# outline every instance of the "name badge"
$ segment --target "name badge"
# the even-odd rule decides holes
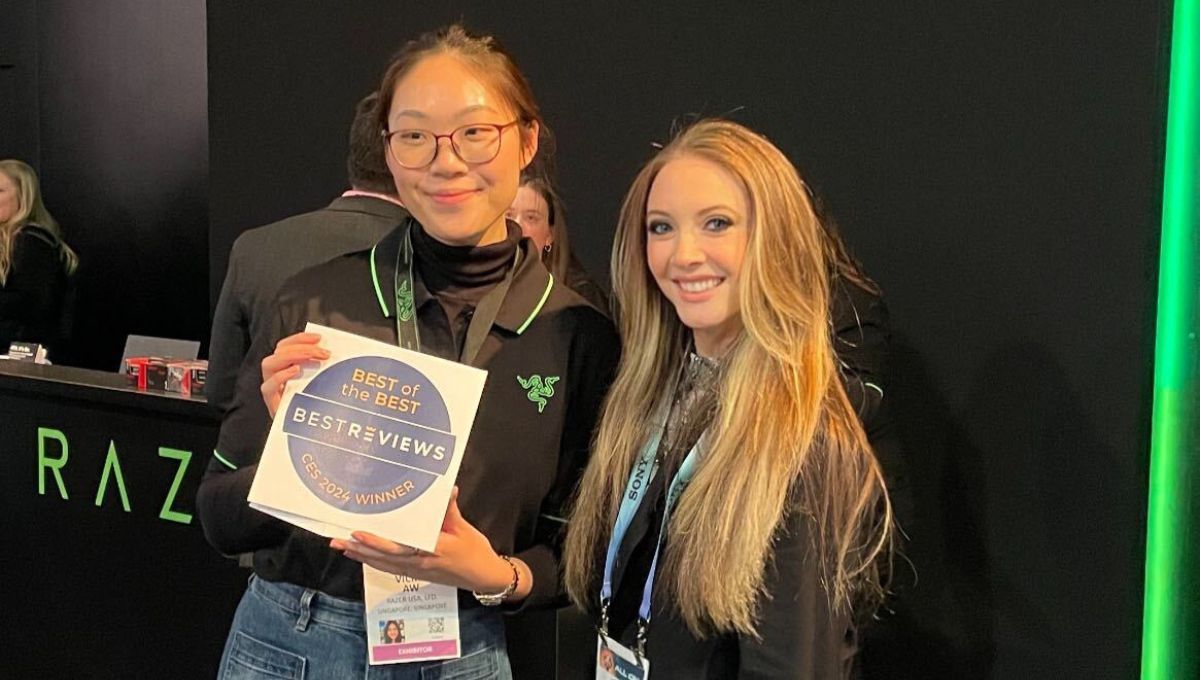
[[[598,634],[595,680],[649,680],[650,662],[644,656],[640,658],[627,648],[615,640],[602,634]]]
[[[363,564],[365,619],[370,665],[376,665],[459,658],[461,654],[457,589],[452,586],[441,585],[384,572]]]

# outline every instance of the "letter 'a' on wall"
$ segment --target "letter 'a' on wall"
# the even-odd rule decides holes
[[[1200,0],[1176,0],[1172,22],[1157,325],[1156,329],[1153,409],[1142,658],[1142,680],[1170,680],[1200,677],[1200,502],[1196,492],[1200,487],[1200,424],[1196,423],[1200,412],[1200,350],[1200,281],[1197,262],[1200,239]]]

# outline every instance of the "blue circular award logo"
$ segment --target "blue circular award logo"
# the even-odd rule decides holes
[[[455,445],[446,404],[430,380],[408,364],[378,355],[341,361],[324,369],[294,396],[283,416],[288,450],[297,475],[315,496],[332,507],[359,514],[374,514],[397,509],[422,496],[449,468]]]

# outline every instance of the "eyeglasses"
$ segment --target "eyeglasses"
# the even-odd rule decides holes
[[[424,168],[434,162],[440,147],[440,139],[447,137],[454,152],[464,163],[473,164],[487,163],[497,157],[500,149],[502,134],[505,129],[519,123],[518,119],[504,125],[486,124],[474,124],[462,126],[445,135],[436,134],[430,131],[418,129],[403,129],[382,133],[393,159],[401,166],[410,169]]]

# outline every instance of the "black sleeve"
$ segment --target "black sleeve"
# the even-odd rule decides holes
[[[812,554],[808,517],[798,509],[792,509],[777,537],[772,563],[766,569],[764,588],[767,594],[761,597],[758,631],[762,639],[745,636],[738,637],[740,664],[738,678],[742,680],[822,679],[847,677],[853,658],[854,646],[853,631],[846,612],[834,613]]]
[[[610,297],[589,275],[574,253],[572,252],[566,268],[566,279],[565,284],[591,304],[604,315],[611,318],[612,314]]]
[[[63,264],[57,247],[27,228],[20,231],[14,239],[11,265],[6,282],[0,289],[0,319],[23,329],[47,329],[55,326],[49,321],[57,318],[60,310],[56,308],[61,299],[61,289],[65,280]],[[13,339],[37,342],[43,342],[51,338],[18,337]],[[6,351],[8,347],[2,347],[0,352]]]
[[[859,415],[865,430],[870,433],[879,414],[885,391],[883,381],[889,354],[890,330],[888,311],[881,296],[840,277],[834,281],[831,309],[834,337],[834,349],[841,366],[843,381],[849,398]]]
[[[614,377],[620,351],[620,342],[612,323],[595,310],[578,308],[580,321],[571,352],[568,379],[572,381],[567,414],[563,430],[555,482],[542,505],[539,521],[539,543],[515,555],[528,565],[533,575],[533,587],[528,597],[520,603],[519,610],[565,604],[565,595],[560,574],[561,545],[565,534],[567,505],[587,464],[593,434],[604,398]]]
[[[206,390],[208,403],[222,415],[229,412],[235,398],[238,373],[249,350],[251,342],[248,319],[244,303],[239,294],[238,274],[241,267],[239,241],[235,242],[231,252],[229,264],[214,315],[209,346],[209,361]]]
[[[219,551],[225,554],[248,552],[272,546],[282,542],[290,532],[290,525],[249,507],[247,498],[272,421],[260,392],[261,381],[260,364],[263,358],[272,353],[277,342],[293,332],[280,305],[277,301],[278,315],[252,343],[242,370],[238,373],[233,401],[222,421],[217,446],[196,495],[196,508],[207,539]]]
[[[892,410],[893,404],[884,400],[891,340],[889,313],[881,296],[844,279],[839,279],[835,284],[832,311],[835,334],[834,344],[841,365],[843,381],[852,404],[856,409],[881,467],[897,521],[904,530],[913,528],[915,520],[908,464]]]

